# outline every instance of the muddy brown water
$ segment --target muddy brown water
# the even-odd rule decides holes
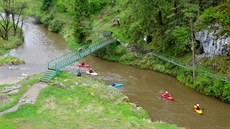
[[[187,87],[180,83],[173,77],[152,71],[138,69],[136,68],[102,60],[95,57],[89,56],[83,59],[85,62],[90,64],[108,84],[113,80],[119,83],[123,83],[125,85],[120,90],[134,102],[137,101],[143,108],[147,110],[150,116],[153,121],[162,121],[190,129],[230,129],[230,104],[224,103],[218,100],[201,94]],[[26,64],[13,66],[0,66],[0,84],[16,82],[27,75],[43,72],[47,69],[47,61],[64,53],[70,50],[63,39],[57,34],[49,32],[41,25],[35,25],[30,22],[34,19],[28,19],[24,28],[25,42],[22,46],[10,52],[10,54],[21,58],[26,61]],[[159,94],[167,90],[175,99],[175,101],[170,101],[160,98]],[[203,115],[198,115],[193,109],[193,105],[197,103],[201,104],[201,108],[205,108]]]

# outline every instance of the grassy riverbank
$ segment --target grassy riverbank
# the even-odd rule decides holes
[[[10,50],[14,49],[21,45],[23,43],[24,39],[24,38],[21,33],[23,33],[21,29],[17,29],[18,33],[16,36],[13,36],[13,32],[11,32],[12,30],[10,31],[10,35],[8,40],[3,40],[5,39],[0,38],[0,56],[6,54],[10,52]],[[5,57],[0,57],[0,65],[11,64],[13,65],[18,64],[22,64],[26,63],[22,60],[16,57],[8,56],[3,56]]]
[[[18,58],[10,56],[6,56],[4,57],[0,57],[0,65],[10,64],[11,65],[19,64],[23,64],[26,63],[22,60]]]
[[[153,128],[162,129],[166,128],[175,129],[179,127],[160,122],[151,122],[146,111],[143,109],[138,109],[134,106],[123,100],[127,100],[127,97],[123,95],[120,91],[116,89],[110,88],[100,80],[95,80],[85,77],[77,77],[74,75],[66,72],[62,72],[55,78],[54,78],[47,88],[43,89],[39,95],[38,99],[34,105],[30,104],[25,105],[18,109],[18,111],[10,113],[0,117],[0,128],[3,129],[30,128],[53,128],[57,129],[66,128],[149,128]],[[31,84],[38,81],[38,76],[25,81],[26,84]],[[23,87],[28,87],[28,85],[23,85]]]

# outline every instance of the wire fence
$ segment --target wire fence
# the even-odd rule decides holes
[[[200,68],[196,68],[196,72],[199,73],[199,72],[205,74],[209,77],[214,79],[226,82],[230,82],[230,76],[228,75],[221,75],[210,73],[209,71],[203,70]],[[165,57],[161,55],[154,52],[153,52],[150,54],[165,61],[180,67],[187,70],[191,70],[192,68],[193,67],[186,66],[180,63],[178,63],[174,61],[171,59]]]

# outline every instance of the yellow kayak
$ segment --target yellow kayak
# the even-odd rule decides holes
[[[203,113],[202,109],[199,110],[195,109],[195,105],[194,108],[194,109],[198,114],[202,115]]]

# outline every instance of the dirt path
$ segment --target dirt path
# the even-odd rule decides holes
[[[20,106],[28,103],[33,104],[34,104],[39,94],[41,89],[45,88],[48,85],[45,83],[40,82],[34,85],[22,96],[17,104],[11,108],[6,110],[2,112],[0,112],[0,115],[6,114],[7,113],[16,111]]]

